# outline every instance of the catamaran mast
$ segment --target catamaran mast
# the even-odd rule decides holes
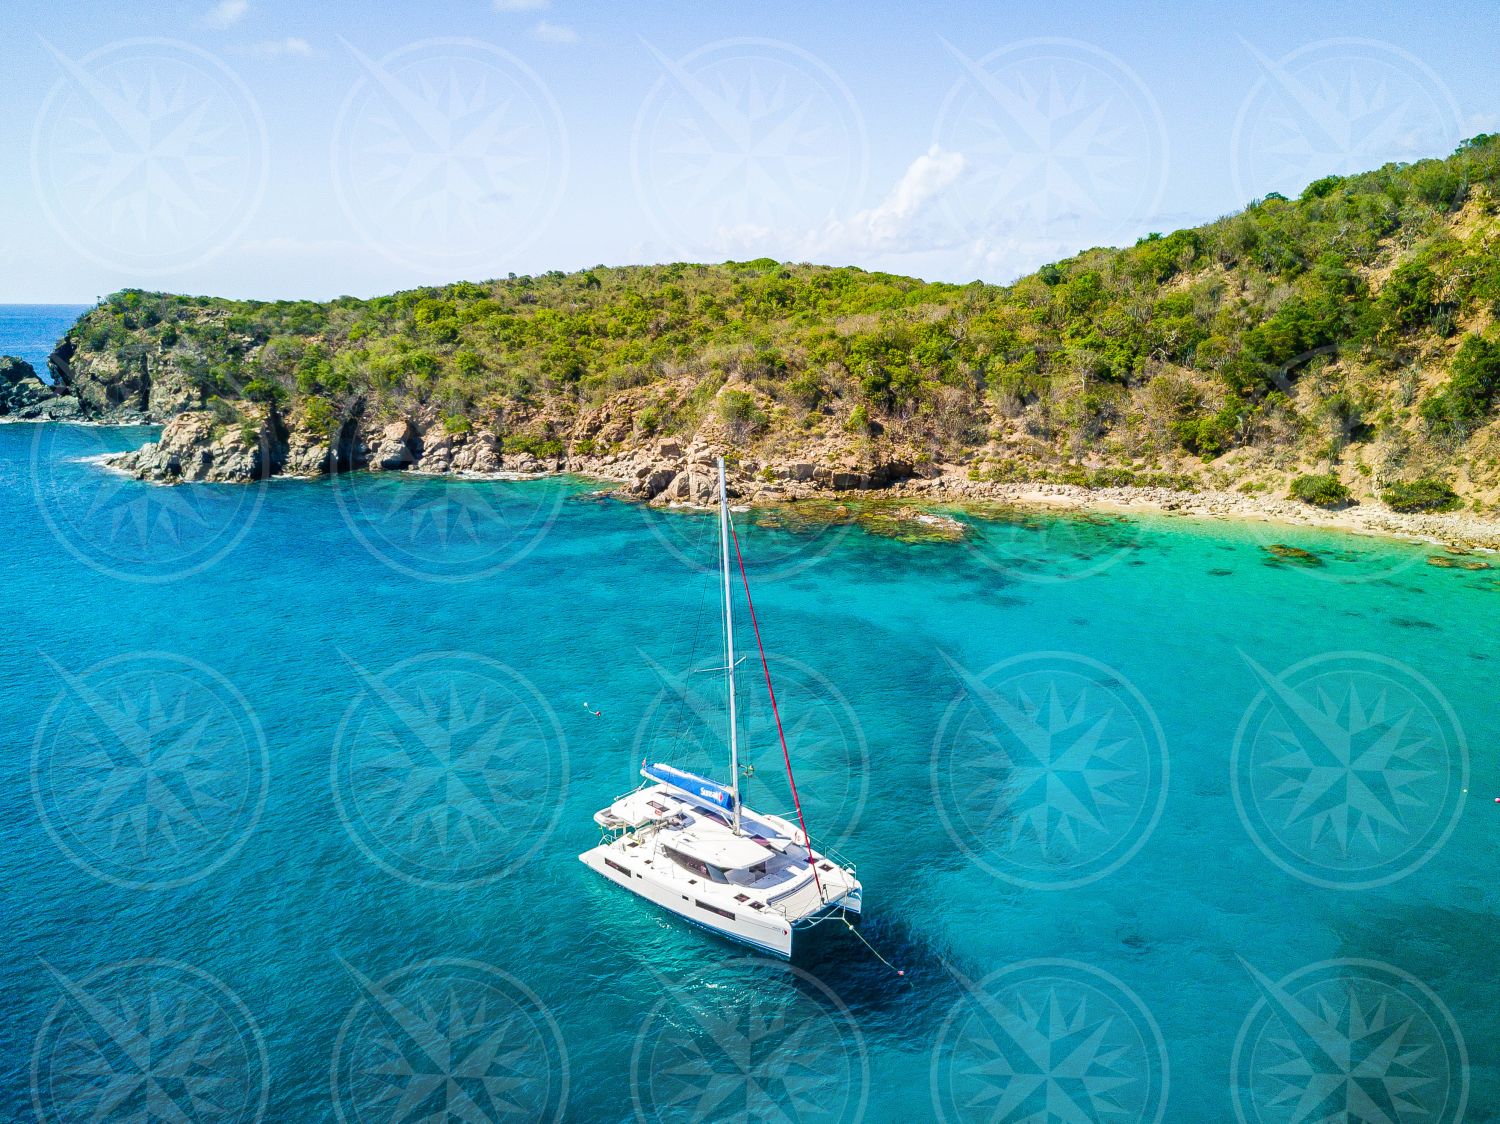
[[[721,563],[724,601],[723,612],[726,658],[729,740],[731,759],[730,785],[733,801],[733,832],[740,835],[741,826],[735,683],[735,658],[734,653],[729,543],[728,510],[724,460],[718,456],[717,461],[720,509]]]

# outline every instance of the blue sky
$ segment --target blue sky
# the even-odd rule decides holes
[[[424,5],[232,0],[64,6],[11,0],[0,14],[0,38],[8,47],[0,143],[10,156],[0,183],[0,301],[86,301],[125,285],[252,297],[367,295],[433,282],[627,262],[762,256],[849,263],[936,278],[1006,280],[1070,251],[1210,219],[1270,190],[1291,191],[1317,175],[1449,152],[1460,137],[1500,128],[1500,79],[1491,63],[1500,35],[1476,5],[1085,3],[931,2],[920,4],[583,3],[579,0],[432,0]]]

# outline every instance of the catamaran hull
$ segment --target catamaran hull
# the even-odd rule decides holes
[[[779,916],[763,918],[740,915],[730,918],[722,916],[722,910],[707,908],[691,895],[684,895],[678,886],[663,884],[633,869],[627,873],[618,867],[631,865],[620,861],[619,851],[605,844],[579,855],[581,862],[613,883],[701,928],[785,959],[791,958],[796,933],[840,910],[855,914],[859,912],[859,898],[847,898],[831,903],[818,912],[793,923]]]

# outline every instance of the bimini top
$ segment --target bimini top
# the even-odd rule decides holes
[[[777,856],[766,846],[750,838],[733,834],[729,829],[705,819],[699,819],[691,826],[663,837],[663,843],[680,853],[699,860],[723,871],[748,870]]]
[[[643,777],[673,786],[697,802],[726,811],[734,811],[735,797],[729,787],[696,774],[661,763],[643,765],[641,772]]]

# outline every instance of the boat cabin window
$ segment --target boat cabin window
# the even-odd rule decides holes
[[[668,858],[686,870],[717,883],[723,883],[727,881],[721,870],[664,844],[662,850]]]

